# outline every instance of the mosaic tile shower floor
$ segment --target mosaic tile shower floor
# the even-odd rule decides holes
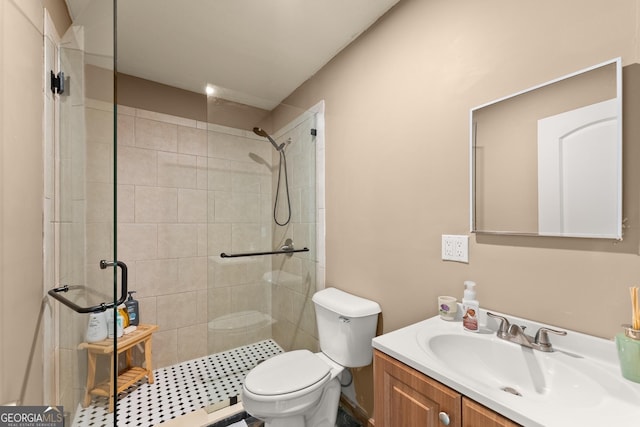
[[[117,404],[117,426],[149,427],[239,395],[241,391],[243,380],[247,372],[260,361],[282,352],[282,348],[271,339],[167,367],[154,370],[154,384],[147,384],[146,379],[139,382],[121,394]],[[79,407],[73,422],[73,427],[113,427],[113,413],[108,413],[108,398],[93,398],[92,404],[86,408]]]

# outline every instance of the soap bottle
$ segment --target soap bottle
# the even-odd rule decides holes
[[[100,312],[90,313],[89,317],[89,321],[87,329],[85,338],[86,342],[91,343],[101,341],[107,338],[108,334],[107,325],[107,318],[106,313],[104,311]]]
[[[128,291],[129,297],[125,302],[125,306],[127,307],[127,311],[129,318],[129,324],[137,326],[139,325],[139,305],[138,301],[134,299],[132,294],[137,291]]]
[[[476,283],[472,281],[465,281],[464,284],[465,288],[462,301],[463,317],[463,328],[468,331],[475,332],[479,332],[479,323],[478,319],[479,315],[479,303],[476,297],[476,290],[475,292]]]

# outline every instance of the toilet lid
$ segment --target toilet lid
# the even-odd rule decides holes
[[[256,394],[269,396],[287,394],[309,387],[326,377],[330,371],[330,367],[311,352],[307,350],[297,350],[280,354],[267,360],[253,368],[246,377],[244,385],[248,391]]]

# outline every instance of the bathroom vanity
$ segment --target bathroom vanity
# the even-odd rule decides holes
[[[565,336],[550,336],[554,351],[545,352],[499,338],[496,333],[501,321],[488,317],[485,310],[480,311],[480,333],[464,332],[460,319],[446,322],[437,316],[374,338],[375,427],[445,426],[570,426],[635,425],[640,417],[640,384],[624,379],[619,370],[615,342],[571,331]],[[525,326],[528,334],[533,334],[541,328],[559,328],[498,313],[514,325]]]

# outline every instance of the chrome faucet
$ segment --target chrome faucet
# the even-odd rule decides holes
[[[487,315],[500,320],[500,324],[496,336],[501,339],[519,344],[523,346],[546,352],[554,352],[553,348],[548,336],[548,333],[552,333],[564,336],[568,332],[544,327],[542,327],[536,332],[535,337],[527,334],[524,331],[526,327],[510,323],[506,317],[487,312]]]

